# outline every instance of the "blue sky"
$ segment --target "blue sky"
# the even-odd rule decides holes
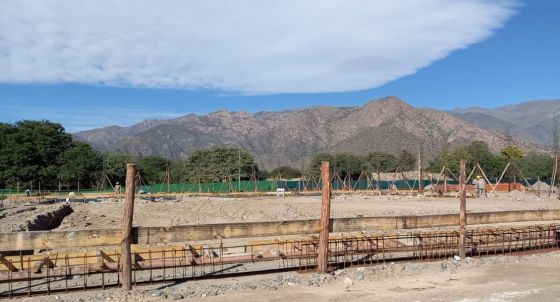
[[[321,15],[344,20],[334,28],[316,26],[314,20],[319,2],[308,1],[307,7],[295,7],[303,18],[291,20],[293,28],[283,22],[292,16],[293,7],[255,8],[250,5],[233,7],[241,17],[220,25],[204,26],[207,19],[178,21],[167,26],[156,26],[160,19],[174,12],[162,10],[153,16],[153,7],[141,4],[135,13],[155,18],[152,26],[148,18],[146,28],[138,29],[133,17],[127,22],[127,12],[116,14],[115,19],[125,20],[105,28],[68,8],[72,2],[59,0],[60,8],[54,13],[36,1],[29,14],[29,7],[0,3],[0,8],[11,13],[13,20],[0,21],[0,29],[8,22],[22,24],[7,32],[0,30],[0,77],[0,122],[12,122],[23,119],[47,119],[62,123],[70,132],[111,125],[127,126],[148,118],[168,118],[191,113],[201,114],[222,109],[252,111],[288,109],[316,105],[355,106],[380,97],[395,95],[415,106],[445,109],[473,106],[491,107],[537,99],[560,99],[560,0],[509,1],[473,1],[473,6],[457,6],[458,1],[430,0],[428,5],[408,10],[379,2],[373,9],[390,12],[394,15],[386,20],[381,15],[373,25],[358,12],[342,7],[320,8]],[[167,32],[173,26],[179,26],[188,21],[194,28],[175,37]],[[200,4],[196,9],[211,15],[218,14],[214,8]],[[104,8],[93,1],[88,11],[93,16]],[[263,16],[264,21],[257,18],[247,26],[245,14]],[[366,3],[357,1],[362,11],[376,14]],[[60,19],[77,25],[69,27],[58,23]],[[87,40],[90,36],[101,42],[95,44]],[[131,29],[140,33],[128,37]],[[36,28],[27,33],[30,24]],[[177,7],[186,11],[190,7]],[[104,33],[115,33],[114,37]]]

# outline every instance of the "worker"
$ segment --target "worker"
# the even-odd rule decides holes
[[[115,193],[116,195],[117,193],[117,195],[121,193],[121,187],[119,182],[116,182],[114,189]]]
[[[476,192],[477,198],[480,198],[483,194],[486,196],[485,188],[486,184],[485,180],[480,177],[482,176],[478,175],[477,175],[475,180],[473,180],[473,185],[477,186],[476,187]]]

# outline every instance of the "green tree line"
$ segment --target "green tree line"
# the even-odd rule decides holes
[[[331,173],[336,173],[342,177],[350,175],[355,179],[363,172],[393,172],[399,167],[404,171],[416,169],[416,156],[404,149],[398,155],[374,151],[366,155],[356,155],[348,153],[320,153],[313,156],[304,171],[286,166],[278,167],[271,171],[260,169],[251,155],[243,150],[231,147],[219,147],[196,151],[185,160],[177,161],[157,156],[138,157],[117,153],[102,153],[95,150],[88,144],[78,141],[65,131],[61,125],[47,121],[21,121],[14,124],[0,123],[0,188],[15,188],[18,183],[22,189],[30,186],[54,189],[61,183],[74,189],[79,185],[83,188],[95,188],[117,182],[125,183],[125,163],[136,163],[143,182],[147,184],[164,183],[168,174],[172,183],[185,182],[218,182],[255,179],[278,178],[293,179],[304,174],[308,177],[319,177],[320,164],[322,160],[330,161]],[[439,172],[444,165],[454,173],[458,173],[459,159],[466,159],[469,171],[477,161],[490,178],[498,178],[508,161],[514,162],[526,177],[534,178],[538,177],[545,178],[550,177],[553,162],[550,156],[532,152],[524,154],[522,150],[514,146],[506,147],[496,154],[492,153],[486,144],[481,142],[474,142],[468,145],[457,147],[451,150],[444,150],[433,159],[427,168],[433,172]],[[505,177],[511,177],[516,173],[512,169]]]
[[[331,174],[337,174],[342,178],[350,175],[353,179],[357,179],[362,172],[370,173],[373,172],[394,172],[398,167],[404,171],[414,170],[417,164],[417,158],[407,150],[403,150],[397,155],[381,152],[372,152],[366,155],[361,156],[348,153],[321,153],[313,156],[305,172],[306,177],[320,177],[320,167],[321,161],[329,161]]]
[[[466,169],[468,174],[474,168],[476,163],[481,166],[488,178],[493,179],[499,178],[509,162],[513,163],[504,176],[505,180],[510,180],[514,177],[519,177],[522,175],[528,178],[537,178],[546,179],[551,177],[553,164],[553,159],[550,155],[533,152],[524,153],[521,149],[516,146],[511,145],[503,148],[497,153],[492,153],[487,144],[483,142],[477,141],[464,146],[459,146],[451,150],[442,150],[430,163],[428,170],[432,172],[440,172],[444,166],[457,176],[459,172],[459,163],[461,159],[466,159]]]

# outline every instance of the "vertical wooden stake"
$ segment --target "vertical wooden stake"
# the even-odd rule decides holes
[[[420,194],[424,192],[423,175],[421,157],[422,157],[422,153],[420,149],[418,156],[418,175],[419,191],[418,191]]]
[[[466,226],[467,222],[466,209],[466,186],[465,181],[466,177],[465,172],[465,160],[460,160],[460,209],[459,221],[460,225],[459,244],[459,249],[460,257],[463,261],[466,257]]]
[[[382,195],[381,190],[380,172],[378,170],[377,175],[377,188],[379,195]]]
[[[317,264],[318,262],[317,271],[320,273],[326,273],[328,268],[328,243],[329,235],[330,213],[331,185],[330,181],[329,166],[329,162],[323,161],[321,164],[322,192],[322,200],[321,209],[320,226],[319,243]]]
[[[166,169],[167,186],[167,193],[170,193],[171,192],[170,187],[170,170],[168,165]]]
[[[447,178],[446,174],[442,175],[444,176],[444,188],[443,192],[446,193],[447,193]]]
[[[121,249],[122,269],[121,273],[122,285],[122,291],[128,291],[132,289],[132,278],[131,255],[132,233],[133,213],[134,209],[135,187],[136,164],[127,164],[126,183],[126,196],[123,213],[122,236]]]

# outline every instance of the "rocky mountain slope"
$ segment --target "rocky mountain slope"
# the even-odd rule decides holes
[[[456,109],[451,112],[454,116],[469,122],[478,127],[489,130],[496,130],[510,135],[519,137],[536,144],[547,147],[552,146],[552,132],[553,116],[555,111],[560,118],[560,100],[544,100],[542,101],[532,101],[514,105],[505,106],[489,109],[478,107],[474,107],[462,109]]]
[[[114,126],[81,132],[74,134],[79,138],[90,143],[99,149],[123,152],[138,155],[161,155],[177,159],[186,157],[195,150],[220,145],[241,147],[251,152],[259,164],[267,168],[271,168],[281,165],[300,167],[303,157],[306,161],[315,153],[325,151],[350,152],[360,154],[373,151],[397,152],[403,148],[416,153],[421,143],[427,158],[444,148],[476,140],[486,141],[493,150],[497,150],[508,143],[506,135],[498,132],[483,130],[446,112],[428,109],[417,109],[394,97],[388,97],[383,99],[371,101],[361,107],[314,107],[287,111],[254,113],[219,111],[204,115],[191,114],[168,120],[149,120],[127,128]],[[533,145],[520,141],[520,145],[527,149],[536,149]]]

